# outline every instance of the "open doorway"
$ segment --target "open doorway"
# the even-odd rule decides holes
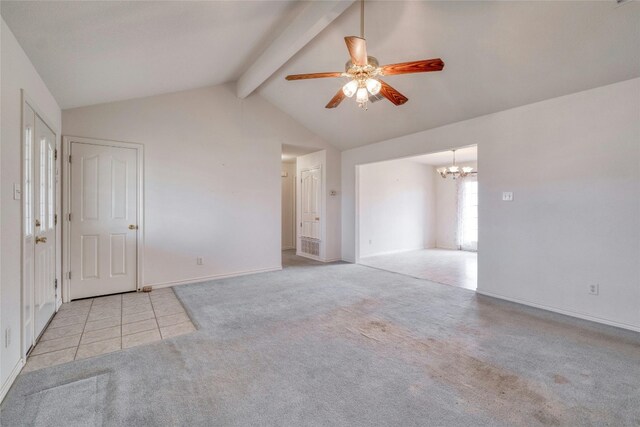
[[[358,166],[357,192],[358,196],[356,243],[359,263],[364,265],[449,285],[475,290],[477,286],[478,217],[478,179],[477,146],[470,146],[453,150]]]
[[[300,177],[298,171],[298,158],[317,151],[318,149],[282,144],[281,167],[281,179],[282,185],[281,194],[282,212],[281,219],[282,223],[281,230],[282,262],[283,266],[297,264],[296,255],[299,243],[298,230],[301,226],[303,218],[298,218],[299,213],[298,210],[299,203],[298,199],[300,192]]]

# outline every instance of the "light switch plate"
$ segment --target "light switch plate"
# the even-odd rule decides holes
[[[513,201],[513,192],[503,192],[502,195],[502,200],[505,201]]]

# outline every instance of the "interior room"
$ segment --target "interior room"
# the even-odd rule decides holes
[[[231,1],[1,1],[0,18],[0,426],[234,426],[243,425],[438,426],[631,426],[640,424],[640,51],[640,2],[636,0],[569,1],[291,0]]]
[[[358,202],[359,264],[444,284],[475,290],[477,286],[478,217],[478,184],[477,145],[448,151],[358,166]]]

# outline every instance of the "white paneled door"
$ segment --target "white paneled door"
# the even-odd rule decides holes
[[[70,299],[76,299],[132,291],[137,289],[138,189],[137,153],[136,149],[85,143],[71,142],[70,189]]]
[[[24,274],[23,303],[25,353],[33,345],[55,312],[56,300],[56,228],[57,224],[56,209],[56,136],[51,130],[26,102],[23,110],[24,139],[23,144],[24,173],[23,186]]]
[[[320,239],[320,219],[321,197],[321,170],[320,167],[301,171],[301,193],[301,236],[314,239]]]

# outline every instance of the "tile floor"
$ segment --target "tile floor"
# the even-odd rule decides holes
[[[394,272],[449,285],[475,290],[477,286],[477,253],[464,251],[441,249],[427,249],[400,253],[367,257],[360,260],[360,264],[388,271]]]
[[[128,293],[75,301],[62,305],[30,355],[24,370],[29,371],[108,353],[135,346],[149,343],[195,331],[195,327],[171,288],[164,288],[147,293]]]

